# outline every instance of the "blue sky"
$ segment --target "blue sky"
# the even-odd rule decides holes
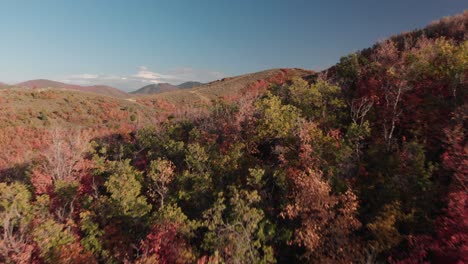
[[[468,7],[468,1],[458,0],[397,0],[387,1],[365,0],[320,1],[306,0],[194,0],[188,1],[126,0],[0,0],[0,81],[11,83],[32,79],[44,78],[83,84],[109,84],[129,91],[151,82],[167,82],[178,83],[189,80],[208,81],[228,76],[280,67],[298,67],[317,70],[325,68],[337,62],[341,56],[366,47],[393,34],[421,27],[444,16],[460,13]]]

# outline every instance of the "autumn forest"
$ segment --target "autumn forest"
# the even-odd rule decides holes
[[[345,56],[335,65],[321,72],[290,68],[271,70],[242,77],[228,78],[196,88],[128,98],[108,97],[85,92],[60,89],[29,89],[10,87],[0,91],[0,263],[399,263],[468,263],[468,152],[465,134],[467,126],[468,12],[444,18],[421,29],[393,36],[368,48]]]

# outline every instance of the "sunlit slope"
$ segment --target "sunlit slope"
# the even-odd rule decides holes
[[[220,80],[214,81],[195,88],[167,92],[140,97],[137,98],[137,102],[147,105],[157,106],[161,108],[176,108],[179,106],[206,105],[212,103],[210,101],[222,99],[227,100],[234,99],[247,92],[260,91],[265,91],[271,84],[281,84],[295,77],[304,77],[315,73],[312,71],[296,68],[292,69],[273,69],[237,76],[224,78]]]

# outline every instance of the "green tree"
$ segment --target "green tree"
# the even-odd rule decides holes
[[[163,207],[165,199],[169,190],[169,186],[174,177],[174,170],[175,168],[171,161],[166,160],[159,159],[151,161],[149,170],[148,175],[151,181],[151,186],[149,186],[150,194],[155,199],[159,201],[161,207]]]
[[[130,160],[125,160],[121,161],[111,162],[113,165],[112,173],[109,178],[104,184],[110,195],[111,200],[116,209],[115,214],[132,217],[141,217],[146,215],[150,211],[152,206],[147,203],[145,196],[141,195],[141,189],[142,187],[140,182],[142,178],[142,173],[134,169],[130,164]]]
[[[203,146],[197,143],[193,143],[188,145],[186,149],[185,162],[186,168],[178,178],[177,176],[177,184],[179,187],[177,190],[177,198],[181,202],[181,206],[189,217],[198,217],[209,206],[213,196],[212,172],[209,159],[209,155]]]
[[[298,78],[294,78],[290,86],[287,87],[290,95],[291,104],[299,108],[304,116],[326,128],[339,127],[340,122],[344,117],[346,106],[344,99],[341,96],[341,88],[335,85],[333,85],[324,80],[319,79],[314,83],[309,85],[307,81]]]
[[[18,255],[28,250],[27,246],[30,241],[31,221],[33,216],[32,211],[32,206],[30,202],[31,195],[25,185],[15,182],[10,184],[0,183],[0,226],[1,230],[0,237],[0,260],[4,257],[6,262],[14,261],[14,255],[12,259],[10,254]]]
[[[256,191],[237,190],[235,187],[229,188],[231,196],[227,205],[223,193],[219,193],[218,198],[213,207],[204,212],[203,216],[204,220],[203,224],[208,230],[204,239],[204,247],[213,254],[219,253],[224,260],[229,263],[275,263],[272,246],[266,245],[265,236],[261,235],[264,231],[261,227],[260,223],[264,218],[264,212],[257,206],[261,199]]]
[[[33,230],[33,236],[41,251],[41,257],[45,259],[47,263],[59,263],[62,247],[73,243],[75,239],[69,228],[66,225],[58,223],[51,219],[47,219],[37,227]]]
[[[103,248],[101,239],[104,234],[104,232],[99,226],[93,218],[97,218],[95,214],[91,211],[83,210],[80,214],[80,229],[83,233],[83,236],[80,242],[87,251],[92,252],[96,257],[101,255],[105,256],[108,254]]]
[[[257,134],[258,138],[264,139],[284,138],[290,136],[297,126],[300,115],[300,111],[295,107],[291,105],[283,105],[280,98],[268,92],[265,97],[258,101],[256,105],[257,109],[260,114],[259,122],[257,130]]]

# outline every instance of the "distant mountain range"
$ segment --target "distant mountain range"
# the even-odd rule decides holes
[[[46,88],[68,89],[94,93],[114,97],[119,98],[123,98],[128,97],[128,93],[125,92],[113,87],[102,85],[87,86],[83,86],[72,84],[68,84],[60,82],[43,79],[38,79],[19,83],[14,85],[16,87],[21,87],[33,89]]]
[[[147,105],[151,105],[155,102],[166,102],[166,105],[159,105],[160,109],[170,105],[177,107],[187,105],[207,105],[221,98],[228,100],[232,100],[249,91],[255,91],[259,92],[267,90],[270,84],[275,84],[280,85],[290,80],[294,77],[299,77],[312,80],[317,73],[313,71],[297,68],[278,68],[236,76],[227,77],[188,89],[175,89],[168,92],[158,92],[150,94],[140,94],[139,102]]]
[[[70,84],[44,79],[37,79],[35,80],[31,80],[11,85],[1,82],[0,83],[0,88],[18,87],[31,89],[50,88],[62,89],[75,90],[94,93],[118,98],[126,98],[130,96],[130,94],[135,94],[139,95],[146,94],[153,94],[158,93],[192,88],[204,85],[203,83],[192,81],[182,83],[178,85],[174,85],[167,83],[151,84],[143,87],[135,91],[128,93],[113,87],[104,85],[82,86],[83,85]]]
[[[189,82],[185,82],[176,86],[179,88],[182,89],[190,89],[196,87],[198,87],[204,85],[204,83],[193,81],[187,81]]]
[[[130,93],[133,94],[152,94],[164,92],[173,91],[183,89],[189,89],[200,86],[205,85],[202,83],[193,81],[189,81],[178,85],[174,85],[167,83],[150,84]]]

